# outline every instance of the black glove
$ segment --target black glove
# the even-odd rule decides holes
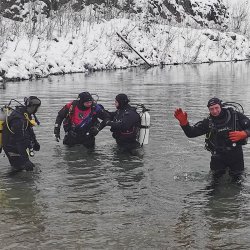
[[[96,127],[91,127],[89,131],[89,135],[91,136],[95,136],[99,133],[99,129]]]
[[[28,161],[26,161],[24,165],[24,169],[27,171],[33,171],[33,170],[35,166],[29,159]]]
[[[40,150],[40,145],[36,140],[33,145],[33,150],[38,151]]]
[[[58,141],[59,143],[60,137],[60,127],[54,127],[54,134],[57,142]]]

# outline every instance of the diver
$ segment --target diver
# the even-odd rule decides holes
[[[229,103],[224,103],[218,98],[214,97],[208,101],[207,105],[209,112],[209,116],[201,121],[197,122],[194,126],[190,125],[187,118],[187,113],[180,108],[176,108],[174,115],[177,120],[179,120],[180,125],[187,137],[192,138],[203,135],[206,135],[205,140],[205,148],[212,153],[211,154],[210,168],[215,179],[217,179],[225,173],[227,169],[233,181],[239,181],[244,170],[244,163],[242,145],[247,144],[247,139],[250,135],[250,120],[244,115],[244,111],[241,105],[240,106],[243,112],[241,112],[233,102]]]
[[[135,149],[140,147],[140,143],[138,142],[138,138],[140,130],[141,120],[140,115],[136,112],[136,108],[129,105],[129,100],[127,94],[118,94],[115,98],[115,106],[117,110],[114,112],[109,112],[110,116],[110,121],[106,121],[106,126],[111,126],[110,130],[114,139],[116,140],[116,142],[123,150],[131,152],[131,150]]]
[[[63,140],[63,144],[70,146],[81,144],[88,148],[93,148],[95,144],[95,136],[102,130],[105,125],[106,120],[108,120],[109,116],[108,112],[104,108],[103,106],[97,103],[89,92],[83,92],[78,95],[78,99],[70,102],[65,105],[58,113],[55,123],[54,130],[54,134],[58,142],[60,138],[60,129],[62,122],[65,133],[65,136]],[[101,123],[99,120],[100,118],[102,121]]]
[[[35,165],[30,161],[29,157],[34,155],[34,151],[40,151],[40,145],[37,140],[34,132],[33,128],[37,123],[39,126],[39,122],[36,117],[35,114],[38,110],[41,104],[41,100],[35,96],[31,96],[24,99],[24,105],[17,106],[10,114],[6,116],[6,121],[4,122],[2,135],[3,137],[3,149],[8,158],[11,165],[15,171],[20,171],[22,170],[31,171],[34,169]]]

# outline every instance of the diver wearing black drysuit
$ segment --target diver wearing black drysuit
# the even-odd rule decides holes
[[[35,165],[29,160],[29,150],[40,151],[40,145],[37,140],[33,128],[34,124],[32,119],[32,115],[36,113],[42,102],[35,96],[31,96],[25,99],[25,106],[17,106],[8,117],[6,122],[4,123],[3,132],[3,148],[8,158],[11,165],[15,170],[19,171],[23,170],[32,171]]]
[[[176,110],[174,116],[178,119],[183,130],[187,137],[191,138],[206,134],[205,144],[205,148],[212,153],[210,165],[214,177],[220,177],[226,172],[227,166],[229,169],[229,175],[236,180],[240,177],[244,169],[244,163],[242,145],[246,144],[246,138],[250,136],[250,121],[246,116],[230,107],[223,107],[222,101],[217,98],[213,98],[208,101],[208,107],[210,113],[209,117],[197,123],[193,126],[190,125],[187,119],[187,113],[182,111],[180,108]]]
[[[106,125],[111,127],[110,130],[112,133],[113,138],[115,138],[118,145],[122,147],[124,149],[129,151],[136,148],[140,146],[140,144],[137,140],[141,121],[140,116],[136,111],[136,109],[132,107],[128,104],[129,100],[126,94],[118,94],[115,99],[115,105],[117,109],[115,112],[109,112],[110,114],[111,121],[107,121]]]

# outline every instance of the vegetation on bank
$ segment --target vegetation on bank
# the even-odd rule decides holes
[[[200,6],[193,6],[191,1],[184,1],[177,5],[172,1],[153,1],[149,0],[133,1],[93,1],[24,1],[15,2],[11,0],[3,6],[0,18],[0,80],[29,79],[36,77],[45,77],[51,74],[59,74],[97,70],[123,68],[140,65],[145,62],[116,35],[118,31],[151,65],[210,62],[218,61],[244,60],[250,58],[249,43],[247,36],[248,28],[244,12],[247,8],[239,10],[229,11],[220,1],[213,0],[213,5],[204,4]]]

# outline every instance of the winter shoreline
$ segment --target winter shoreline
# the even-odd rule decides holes
[[[250,60],[250,51],[249,40],[244,36],[231,32],[221,32],[217,30],[207,29],[196,29],[189,27],[176,27],[167,25],[157,24],[145,27],[142,22],[125,19],[113,19],[113,20],[92,24],[85,22],[78,34],[66,33],[59,36],[54,35],[52,40],[47,40],[38,36],[28,37],[24,35],[21,37],[15,37],[6,43],[6,48],[0,56],[0,81],[5,82],[12,81],[29,80],[48,77],[50,75],[58,75],[74,73],[86,73],[96,71],[119,69],[123,69],[144,65],[143,60],[116,35],[117,32],[121,34],[141,56],[147,60],[152,66],[156,66],[188,64],[198,64],[220,62],[227,62],[246,61]]]
[[[106,71],[117,70],[124,70],[129,68],[144,67],[151,68],[145,64],[147,63],[144,63],[136,66],[129,66],[125,68],[104,69],[89,69],[88,71],[63,73],[52,73],[48,75],[44,76],[31,76],[31,78],[29,79],[11,78],[5,79],[0,77],[0,82],[3,85],[8,82],[13,82],[30,81],[37,80],[42,78],[46,78],[50,76],[57,76],[69,74],[81,74],[85,73],[86,74],[90,74],[94,72]],[[160,67],[169,66],[188,65],[199,65],[204,64],[223,63],[234,63],[246,61],[250,61],[250,59],[239,59],[241,60],[222,61],[211,61],[195,63],[172,63],[166,64],[152,65],[152,67]]]

